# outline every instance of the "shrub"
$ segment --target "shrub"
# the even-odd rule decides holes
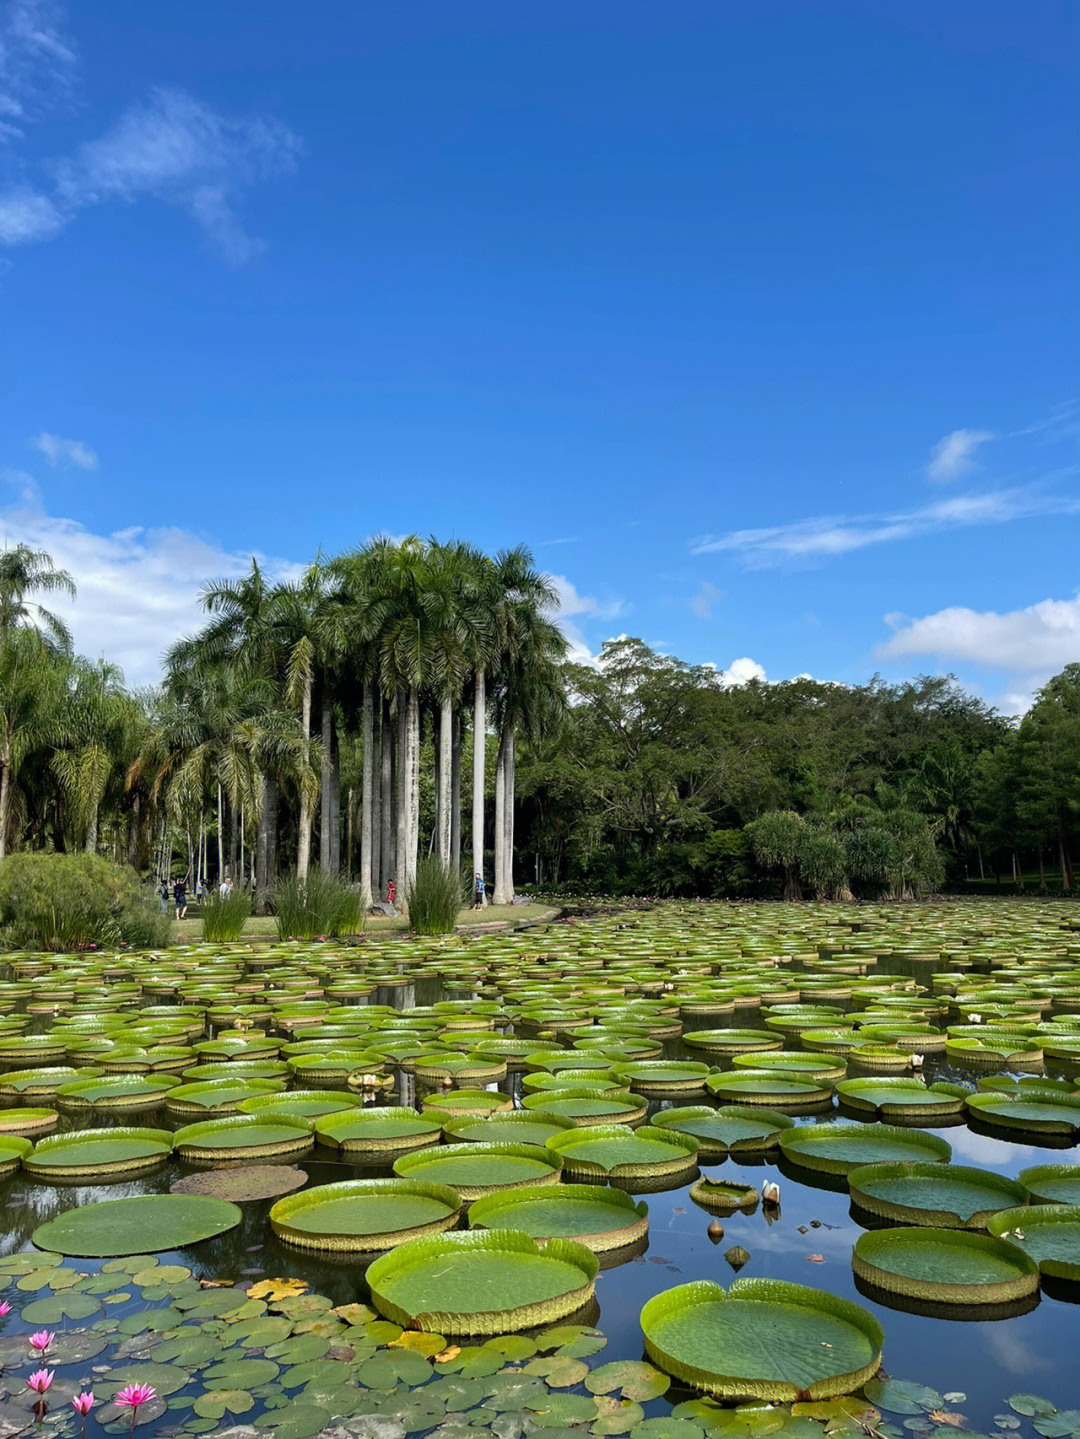
[[[161,948],[169,943],[171,920],[161,912],[156,895],[140,883],[135,871],[90,854],[18,853],[0,862],[0,928],[4,944],[60,952],[89,947],[115,948],[122,944],[136,949]]]
[[[204,939],[215,941],[227,941],[239,939],[243,932],[246,921],[251,916],[253,900],[251,890],[239,887],[224,897],[217,891],[212,891],[202,902],[201,911]]]
[[[435,935],[453,932],[460,911],[465,903],[468,892],[464,876],[445,864],[436,856],[424,856],[418,860],[416,872],[405,897],[407,901],[410,927],[416,934]]]
[[[360,932],[364,918],[364,901],[360,893],[332,874],[313,867],[305,882],[293,876],[279,882],[273,890],[271,899],[279,937],[309,939],[323,936],[334,937]]]

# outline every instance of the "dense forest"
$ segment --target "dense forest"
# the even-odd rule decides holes
[[[132,692],[109,661],[76,655],[65,625],[42,601],[76,586],[46,555],[19,544],[0,553],[0,858],[18,849],[97,852],[157,878],[180,874],[212,884],[226,873],[263,895],[287,871],[304,879],[313,864],[348,877],[371,895],[406,894],[420,854],[484,875],[495,903],[512,902],[516,881],[563,892],[807,898],[910,897],[953,888],[1072,888],[1072,856],[1080,832],[1080,663],[1047,682],[1021,721],[1007,720],[945,676],[853,687],[807,680],[728,686],[712,667],[689,665],[628,638],[607,643],[595,666],[568,662],[553,587],[523,547],[488,558],[467,544],[384,540],[312,565],[295,584],[272,584],[255,562],[240,580],[209,582],[203,592],[205,625],[169,648],[160,686]]]

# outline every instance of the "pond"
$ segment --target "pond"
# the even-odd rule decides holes
[[[0,989],[0,1141],[55,1112],[55,1128],[3,1180],[0,1432],[206,1434],[241,1436],[334,1434],[459,1439],[486,1429],[503,1439],[541,1430],[665,1439],[822,1432],[1039,1434],[1050,1439],[1080,1431],[1072,1360],[1080,1334],[1080,1282],[1036,1271],[1035,1223],[1010,1220],[997,1241],[983,1227],[955,1230],[966,1270],[924,1222],[902,1260],[917,1292],[888,1292],[852,1268],[859,1239],[902,1231],[851,1200],[849,1171],[869,1204],[947,1205],[936,1171],[955,1171],[959,1208],[1010,1213],[1029,1196],[1010,1181],[1035,1165],[1073,1165],[1080,1028],[1080,918],[1068,903],[1011,902],[904,906],[669,905],[481,937],[333,945],[194,946],[154,957],[10,955]],[[882,1372],[852,1400],[721,1406],[647,1361],[640,1314],[649,1299],[695,1280],[729,1286],[736,1280],[787,1280],[860,1306],[883,1330]],[[507,1183],[554,1179],[525,1191],[534,1221],[578,1234],[606,1225],[648,1235],[603,1251],[589,1303],[511,1332],[453,1333],[453,1310],[483,1309],[485,1289],[520,1265],[517,1256],[405,1273],[365,1252],[324,1247],[362,1203],[356,1190],[327,1207],[295,1202],[316,1186],[400,1175],[402,1183],[368,1226],[407,1233],[451,1223],[473,1203],[486,1224],[511,1226],[525,1209]],[[115,1231],[106,1202],[200,1187],[230,1198],[245,1154],[284,1199],[243,1197],[224,1231],[177,1248],[162,1210],[132,1217],[139,1248],[73,1243],[53,1222],[75,1210]],[[750,1114],[785,1114],[762,1149],[694,1157],[693,1114],[750,1100]],[[440,1144],[379,1154],[366,1147],[364,1115],[421,1111]],[[581,1188],[581,1219],[560,1221],[549,1196],[568,1185],[602,1185],[628,1140],[650,1144],[637,1177],[614,1177],[615,1202]],[[497,1126],[500,1147],[553,1111],[551,1144],[506,1152],[492,1178],[483,1125]],[[797,1346],[782,1327],[754,1329],[750,1365],[791,1369]],[[866,1104],[903,1101],[896,1079],[934,1087],[951,1114],[879,1113]],[[402,1331],[390,1294],[446,1312],[449,1332]],[[716,1209],[695,1185],[701,1177],[752,1188],[754,1204]],[[632,1120],[599,1133],[566,1124],[567,1094],[581,1105]],[[685,1342],[715,1353],[717,1312],[707,1307],[682,1323]],[[71,1178],[119,1153],[146,1172]],[[86,1161],[55,1136],[115,1135]],[[985,1302],[1002,1249],[1014,1256],[997,1277],[1025,1292]],[[134,1410],[111,1403],[124,1386],[142,1381],[156,1392]],[[825,1314],[817,1318],[812,1345],[840,1349],[844,1340]],[[867,1165],[914,1164],[905,1190]],[[249,1106],[249,1117],[223,1123],[206,1101]],[[55,1376],[38,1402],[25,1381],[42,1366]],[[69,1401],[90,1388],[96,1400],[84,1422]],[[962,1303],[933,1288],[967,1279]],[[54,1334],[39,1364],[28,1336]],[[444,1201],[443,1170],[464,1191]],[[57,1064],[91,1073],[48,1078]],[[162,1084],[124,1084],[140,1073]]]

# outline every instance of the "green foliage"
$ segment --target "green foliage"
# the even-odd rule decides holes
[[[0,862],[0,926],[5,944],[61,952],[83,948],[125,945],[135,949],[158,948],[169,943],[170,919],[161,913],[154,895],[139,883],[134,871],[91,854],[20,853]]]
[[[229,941],[239,939],[243,932],[244,926],[252,911],[252,895],[250,890],[240,887],[223,897],[218,891],[213,891],[202,901],[203,939],[215,941]]]
[[[304,881],[292,875],[278,883],[272,892],[272,905],[279,937],[308,939],[356,934],[362,927],[364,916],[363,897],[334,874],[313,867]]]
[[[410,927],[415,933],[427,935],[445,934],[453,932],[460,911],[466,902],[468,892],[464,876],[445,865],[436,856],[423,856],[418,861],[416,874],[406,896],[408,906]]]

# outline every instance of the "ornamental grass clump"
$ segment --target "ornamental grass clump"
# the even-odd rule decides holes
[[[232,941],[241,938],[246,922],[252,913],[252,895],[250,889],[238,888],[224,896],[219,892],[212,893],[203,901],[201,909],[204,939],[211,941]]]
[[[9,947],[66,953],[93,948],[161,948],[168,944],[171,926],[168,916],[162,913],[152,892],[140,884],[135,871],[95,855],[24,852],[10,856],[0,864],[0,937]]]
[[[422,935],[439,935],[453,932],[459,913],[466,901],[466,888],[462,875],[435,856],[424,856],[419,859],[415,875],[406,894],[410,927],[416,933]]]
[[[304,881],[292,876],[280,882],[272,892],[272,904],[279,938],[309,939],[337,937],[356,934],[360,931],[364,917],[363,895],[332,874],[313,867]]]

